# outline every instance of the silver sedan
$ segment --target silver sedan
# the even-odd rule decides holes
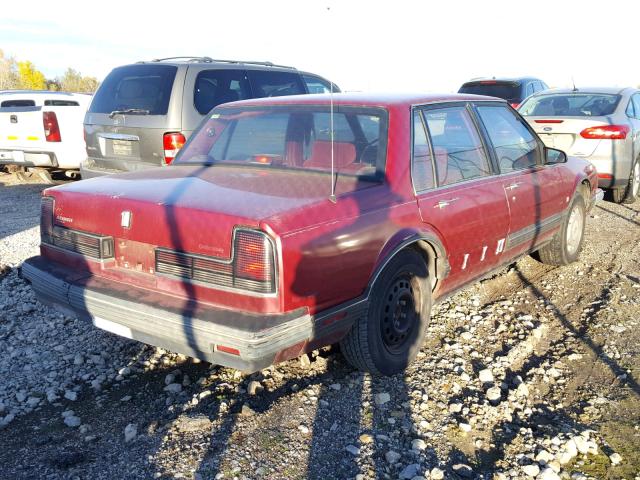
[[[528,97],[518,110],[535,130],[547,146],[565,151],[568,155],[586,158],[597,168],[600,188],[611,190],[612,199],[618,203],[632,203],[639,197],[640,185],[640,90],[632,88],[582,88],[578,89],[560,89],[546,90]]]

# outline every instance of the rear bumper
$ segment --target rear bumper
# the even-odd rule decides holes
[[[23,263],[22,274],[29,281],[40,300],[61,310],[91,320],[95,326],[119,335],[207,361],[249,372],[256,371],[283,360],[295,357],[305,352],[336,341],[348,331],[356,317],[366,310],[366,302],[360,302],[336,309],[315,318],[302,309],[282,314],[262,315],[226,310],[209,305],[199,304],[165,294],[145,290],[134,286],[92,277],[88,272],[78,273],[40,257],[32,257]],[[219,350],[219,346],[238,350],[238,355]],[[330,321],[338,316],[340,321]]]
[[[0,149],[0,164],[8,164],[19,165],[29,167],[57,167],[58,163],[56,155],[54,152],[46,151],[31,151],[19,149],[14,150]]]

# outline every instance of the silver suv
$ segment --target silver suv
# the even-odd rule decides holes
[[[215,60],[208,57],[172,57],[118,67],[112,70],[95,94],[84,121],[87,158],[81,165],[81,176],[85,178],[170,164],[187,139],[206,114],[216,105],[242,99],[312,93],[338,92],[339,88],[321,76],[266,62]]]

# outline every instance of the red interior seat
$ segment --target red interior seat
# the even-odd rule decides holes
[[[314,168],[327,169],[331,168],[331,141],[315,141],[313,144],[311,154],[308,160],[304,161],[304,166]],[[352,143],[342,142],[333,142],[334,154],[334,163],[337,170],[355,163],[356,153],[355,147]]]

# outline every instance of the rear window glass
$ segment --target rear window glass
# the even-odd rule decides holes
[[[467,84],[462,86],[458,92],[461,93],[490,96],[501,98],[510,101],[518,101],[521,97],[521,87],[518,85],[501,83],[483,84],[476,83],[474,84]]]
[[[542,95],[528,99],[521,107],[519,111],[522,115],[529,116],[601,116],[613,114],[620,100],[620,95],[606,94],[570,93],[568,94],[558,94]]]
[[[8,100],[0,102],[0,107],[31,107],[35,106],[35,101],[33,100]]]
[[[90,113],[104,113],[108,114],[113,112],[131,110],[133,114],[166,115],[173,85],[178,67],[167,65],[132,65],[114,69],[105,79],[96,93],[89,109]]]
[[[266,97],[272,97],[283,96],[307,93],[303,85],[299,74],[292,72],[269,71],[255,70],[246,71],[253,89],[253,96],[257,98]]]
[[[196,79],[194,93],[194,104],[198,112],[203,115],[207,114],[214,107],[224,103],[250,98],[250,88],[244,70],[224,69],[208,70],[200,72]]]
[[[77,101],[65,100],[45,100],[44,105],[47,106],[79,106],[79,104]]]
[[[235,165],[266,169],[309,170],[326,173],[331,173],[332,151],[335,171],[340,175],[353,176],[367,180],[379,180],[383,178],[386,152],[387,115],[385,110],[377,108],[335,107],[333,118],[333,145],[331,139],[331,118],[328,106],[276,106],[266,108],[254,107],[239,109],[221,107],[214,109],[181,151],[173,164]]]

